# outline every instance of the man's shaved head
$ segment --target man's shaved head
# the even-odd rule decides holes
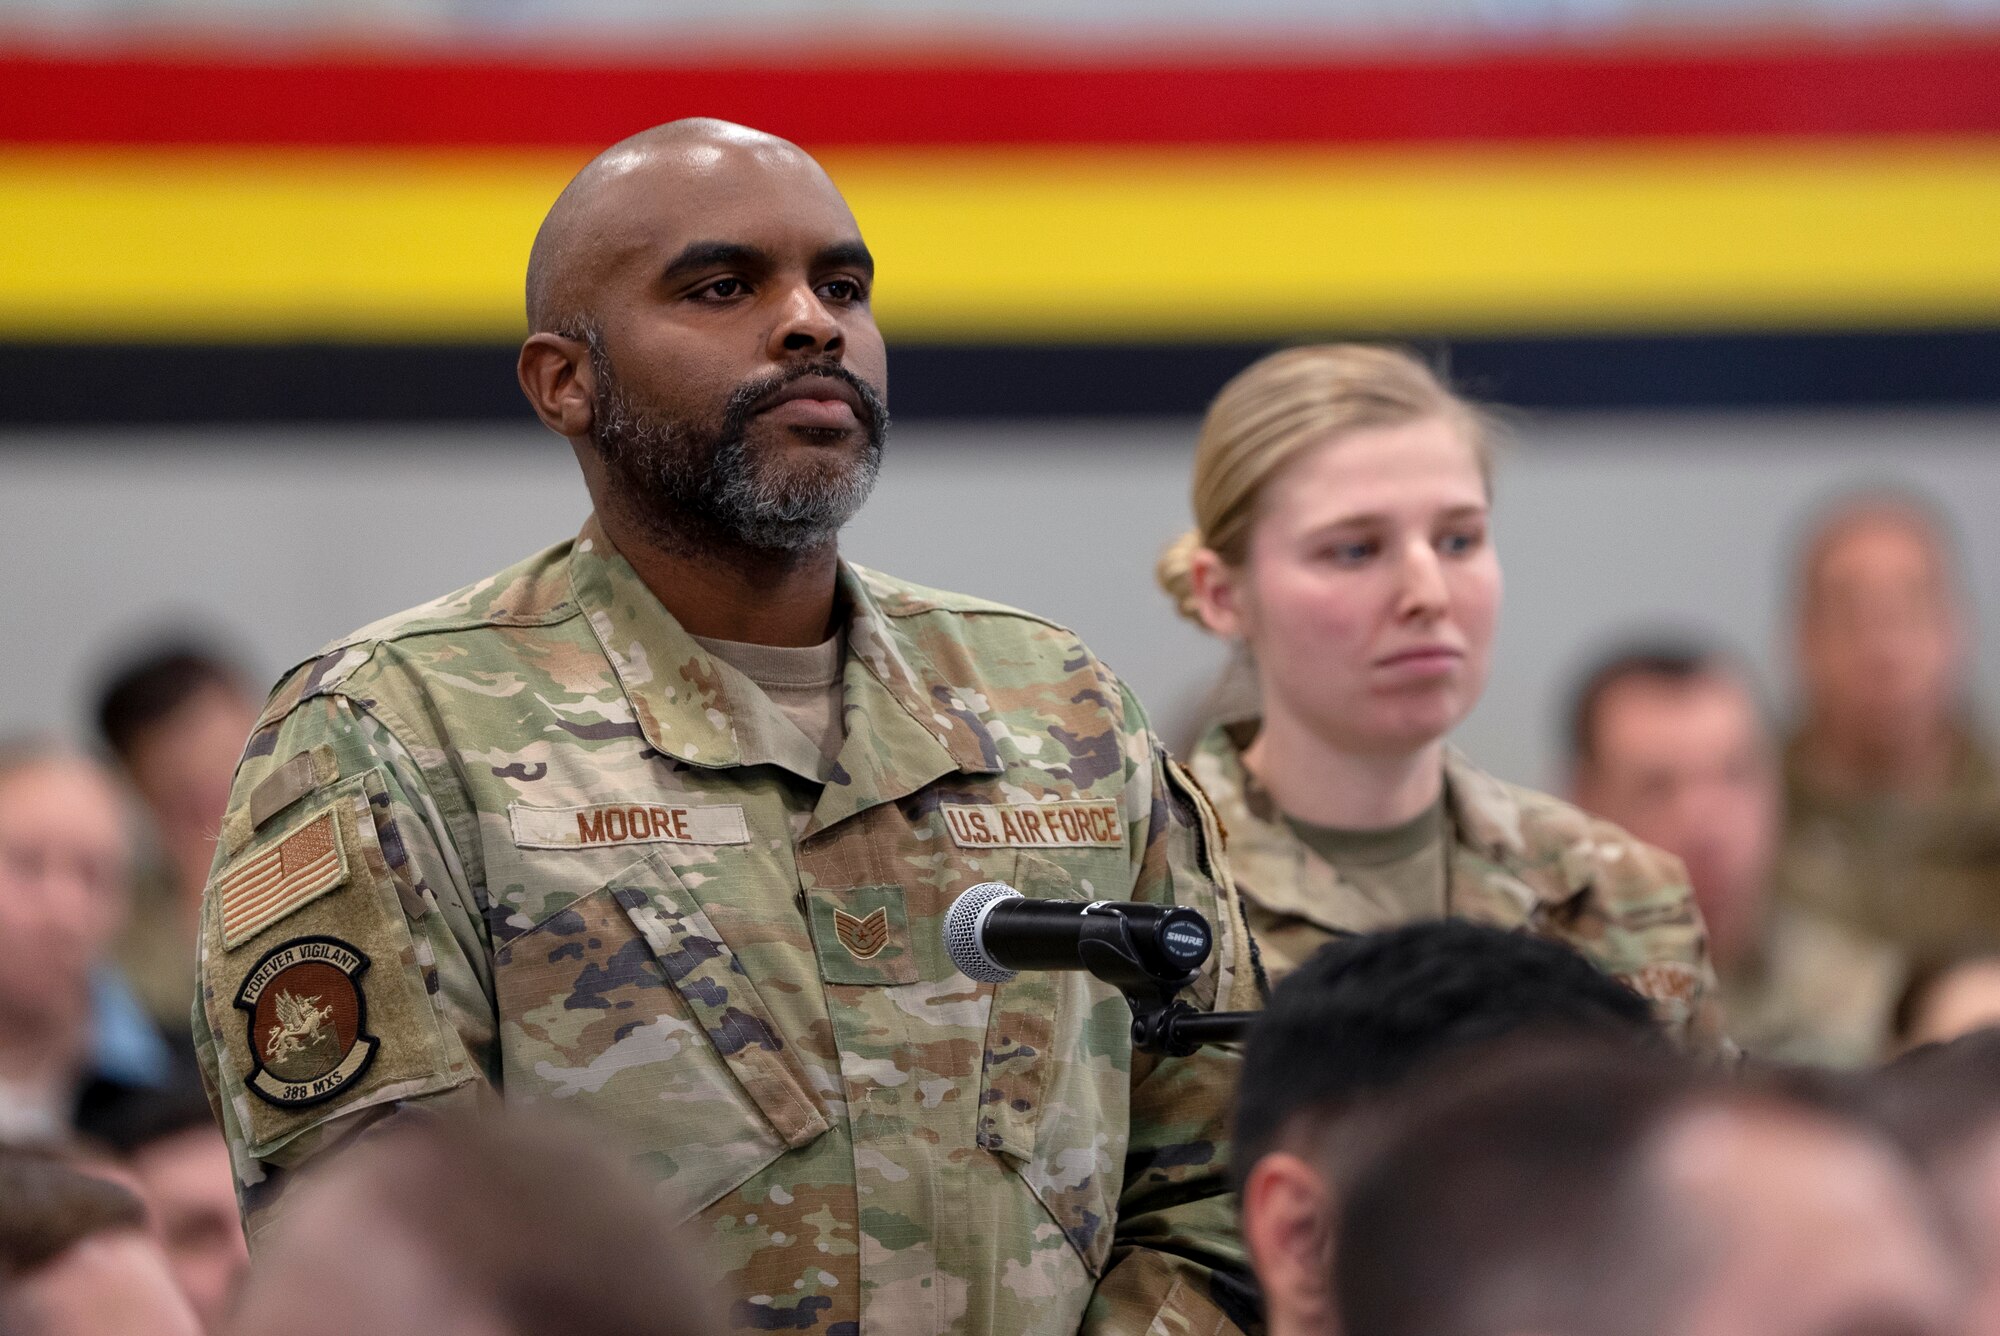
[[[688,554],[755,553],[795,560],[830,552],[836,533],[865,499],[876,474],[886,427],[886,357],[872,311],[874,265],[851,211],[824,169],[800,148],[773,136],[721,121],[691,118],[648,129],[601,152],[565,188],[543,223],[530,255],[526,288],[530,332],[518,363],[521,383],[542,421],[572,441],[596,505],[619,541]]]
[[[619,240],[605,226],[614,211],[630,202],[618,188],[638,175],[670,182],[673,178],[730,169],[732,158],[809,171],[824,180],[828,191],[838,193],[819,165],[799,147],[776,136],[723,120],[697,117],[672,121],[644,130],[605,149],[581,169],[558,196],[538,231],[530,253],[526,283],[526,312],[530,331],[577,335],[590,318],[593,288],[603,275],[608,249]]]

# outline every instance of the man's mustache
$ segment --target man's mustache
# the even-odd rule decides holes
[[[725,407],[724,418],[730,436],[738,434],[764,401],[796,381],[810,377],[821,377],[837,380],[852,388],[860,402],[860,415],[871,436],[878,436],[886,426],[889,415],[885,402],[872,385],[838,362],[822,361],[797,365],[785,371],[742,384],[731,396]]]

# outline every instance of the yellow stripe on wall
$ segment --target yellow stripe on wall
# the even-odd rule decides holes
[[[1991,323],[2000,318],[2000,140],[1221,151],[858,151],[828,157],[882,266],[877,310],[891,334],[939,339],[1054,339],[1262,336],[1319,328],[1498,331]],[[0,336],[19,338],[483,338],[517,334],[524,256],[542,213],[584,155],[450,152],[12,151],[0,152]]]

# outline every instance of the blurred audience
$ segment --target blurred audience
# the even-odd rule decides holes
[[[131,853],[121,797],[96,763],[50,744],[0,744],[0,1141],[59,1139],[74,1129],[87,1134],[137,1092],[192,1078],[192,1058],[180,1063],[106,958],[125,918]]]
[[[1949,1336],[1961,1330],[1965,1287],[1924,1187],[1891,1144],[1860,1123],[1686,1066],[1668,1056],[1570,1045],[1532,1049],[1505,1046],[1415,1087],[1374,1121],[1377,1139],[1350,1172],[1339,1216],[1332,1282],[1342,1336],[1916,1336]]]
[[[148,1205],[152,1222],[177,1282],[208,1332],[220,1332],[243,1282],[249,1259],[235,1194],[235,1180],[226,1143],[202,1092],[190,1086],[178,1086],[129,1100],[97,1129],[100,1141],[117,1155]]]
[[[176,644],[151,650],[118,668],[103,687],[96,712],[99,733],[139,796],[149,816],[162,858],[135,882],[133,913],[117,950],[123,969],[156,1021],[171,1035],[188,1032],[193,1000],[201,895],[210,869],[237,761],[260,709],[261,697],[226,656],[200,645]]]
[[[0,1331],[10,1336],[199,1336],[198,1320],[172,1278],[167,1262],[146,1226],[146,1211],[138,1197],[121,1185],[81,1169],[54,1151],[0,1147]]]
[[[1977,953],[1923,967],[1912,974],[1897,1004],[1894,1030],[1898,1048],[1905,1049],[1954,1040],[1977,1030],[2000,1025],[2000,953]]]
[[[1901,492],[1873,491],[1842,498],[1811,524],[1799,561],[1795,591],[1801,721],[1784,755],[1789,810],[1783,886],[1798,902],[1903,947],[1921,961],[1973,947],[2000,948],[2000,774],[1965,698],[1971,651],[1970,607],[1946,524],[1928,502]]]
[[[1783,791],[1777,753],[1746,671],[1730,658],[1706,647],[1665,642],[1614,652],[1587,674],[1572,700],[1570,736],[1572,795],[1581,806],[1683,860],[1708,932],[1709,953],[1720,984],[1725,1030],[1753,1056],[1853,1067],[1881,1055],[1903,972],[1900,957],[1874,939],[1814,912],[1780,902],[1773,885],[1782,833]]]
[[[409,1114],[364,1137],[303,1182],[260,1253],[231,1331],[237,1336],[593,1336],[706,1336],[726,1329],[710,1275],[663,1199],[581,1131],[514,1113],[487,1116]]]
[[[1332,1329],[1332,1297],[1326,1285],[1344,1134],[1359,1107],[1385,1095],[1427,1067],[1507,1034],[1587,1034],[1640,1046],[1666,1047],[1648,1002],[1565,946],[1520,933],[1458,920],[1439,920],[1338,940],[1320,949],[1278,986],[1248,1041],[1238,1092],[1232,1146],[1232,1171],[1241,1202],[1244,1235],[1261,1288],[1270,1336],[1307,1336]]]
[[[1862,1086],[1863,1105],[1914,1158],[1940,1197],[1979,1279],[1969,1330],[1972,1336],[2000,1336],[2000,1030],[1988,1029],[1915,1050],[1870,1077]]]
[[[1281,977],[1332,937],[1446,915],[1524,929],[1568,943],[1648,997],[1686,1043],[1710,1049],[1723,1043],[1701,923],[1679,864],[1557,799],[1488,776],[1445,744],[1483,693],[1500,609],[1501,567],[1491,536],[1491,448],[1486,420],[1413,355],[1391,348],[1346,344],[1289,348],[1260,359],[1228,382],[1211,405],[1196,445],[1191,494],[1197,526],[1163,551],[1156,575],[1182,615],[1247,651],[1256,680],[1259,714],[1213,727],[1188,758],[1229,836],[1228,860],[1268,970]]]

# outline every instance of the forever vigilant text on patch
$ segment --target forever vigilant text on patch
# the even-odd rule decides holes
[[[1116,802],[1063,801],[1050,803],[978,806],[966,805],[944,805],[940,806],[955,844],[967,848],[1002,847],[1054,848],[1075,847],[1123,848],[1127,839]]]
[[[544,808],[521,803],[510,804],[509,811],[515,845],[526,848],[565,849],[648,843],[680,843],[710,845],[747,844],[748,833],[741,805],[684,806],[649,802],[607,802],[574,807]]]

